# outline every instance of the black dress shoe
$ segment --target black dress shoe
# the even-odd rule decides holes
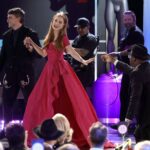
[[[118,124],[117,124],[110,125],[111,128],[117,130],[118,128]]]

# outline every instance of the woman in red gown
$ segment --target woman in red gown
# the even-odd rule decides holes
[[[85,65],[93,61],[93,58],[86,60],[83,59],[72,47],[69,42],[66,31],[67,30],[68,22],[67,16],[63,12],[59,12],[53,17],[48,33],[45,38],[44,43],[44,48],[42,48],[37,45],[28,37],[24,41],[25,45],[29,45],[35,49],[40,55],[44,57],[48,56],[48,60],[40,76],[38,81],[30,95],[27,105],[26,110],[24,115],[23,124],[26,130],[28,130],[29,138],[29,143],[34,137],[32,133],[32,129],[36,127],[40,124],[46,119],[53,117],[57,113],[62,113],[67,117],[70,122],[71,126],[74,130],[73,140],[79,147],[83,147],[85,145],[89,145],[88,138],[89,131],[88,133],[89,128],[94,122],[98,121],[98,119],[91,103],[85,91],[77,77],[68,63],[64,60],[63,55],[64,51],[65,52],[69,53],[72,57],[81,62]]]

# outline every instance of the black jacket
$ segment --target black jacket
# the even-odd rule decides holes
[[[150,64],[147,62],[142,63],[142,64],[137,67],[133,68],[126,64],[119,61],[116,67],[124,72],[129,73],[130,75],[130,84],[131,88],[130,101],[128,109],[126,116],[126,118],[131,119],[135,116],[139,124],[150,124],[150,116],[149,118],[150,110]]]
[[[10,29],[6,32],[5,32],[3,36],[3,40],[2,47],[0,55],[0,66],[1,80],[3,79],[5,74],[9,75],[8,79],[6,80],[13,80],[9,82],[13,82],[19,78],[25,78],[22,76],[25,76],[27,74],[33,75],[33,68],[32,64],[34,59],[37,55],[34,50],[32,53],[31,51],[30,53],[26,47],[25,47],[23,42],[25,38],[26,37],[28,36],[32,38],[33,41],[39,45],[40,45],[37,33],[30,29],[24,26],[23,26],[18,29],[17,37],[15,38],[15,42],[13,37],[14,31],[11,29]]]

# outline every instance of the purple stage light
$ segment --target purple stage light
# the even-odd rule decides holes
[[[21,123],[21,120],[12,120],[11,123]]]
[[[3,130],[4,128],[4,120],[0,120],[0,130]]]
[[[100,119],[103,118],[108,121],[106,122],[108,123],[110,118],[114,118],[115,119],[119,118],[120,106],[119,94],[120,92],[120,87],[122,75],[116,76],[118,75],[108,74],[102,74],[95,82],[93,88],[94,93],[93,94],[93,104],[96,110],[97,114]]]
[[[4,120],[0,120],[0,130],[3,130],[4,129],[5,121]],[[19,123],[20,124],[21,123],[22,125],[23,121],[21,120],[12,120],[11,123]]]

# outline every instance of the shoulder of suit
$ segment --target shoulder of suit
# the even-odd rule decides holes
[[[135,32],[137,32],[143,34],[142,30],[137,26],[135,28]]]
[[[31,28],[29,28],[25,26],[23,26],[22,29],[23,30],[27,33],[38,33],[36,31]],[[6,36],[11,34],[12,30],[13,29],[8,29],[7,31],[3,33],[3,37],[7,37]]]
[[[8,35],[12,32],[12,29],[8,29],[7,31],[3,33],[3,35],[4,37]]]
[[[38,33],[36,31],[31,28],[24,26],[23,25],[23,29],[28,32],[34,33]]]
[[[94,34],[90,33],[88,33],[88,36],[91,37],[96,38],[96,36]]]
[[[97,37],[94,35],[90,33],[88,33],[87,37],[88,39],[93,41],[97,41]]]

